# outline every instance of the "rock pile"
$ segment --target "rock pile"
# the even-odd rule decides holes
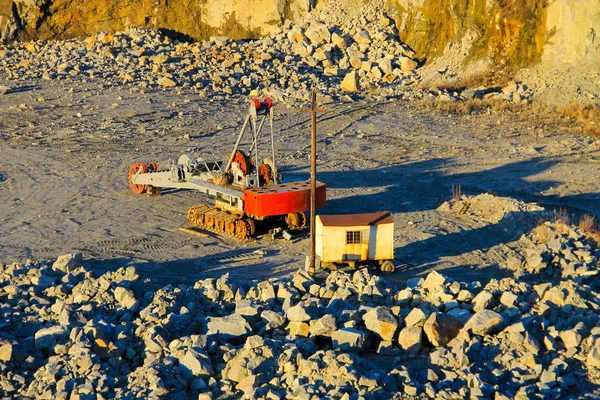
[[[496,223],[507,219],[520,220],[524,218],[539,217],[544,208],[541,207],[534,203],[527,203],[508,197],[501,197],[488,193],[484,193],[474,196],[462,195],[455,199],[445,202],[437,208],[438,211],[449,212],[462,215],[469,215],[477,217],[487,222]]]
[[[71,268],[55,268],[43,263],[0,265],[0,391],[9,397],[54,398],[184,398],[192,393],[202,399],[241,396],[272,399],[295,398],[386,398],[396,393],[433,398],[495,397],[506,398],[558,397],[586,389],[587,385],[600,383],[600,301],[597,281],[584,286],[571,280],[533,284],[512,279],[492,280],[488,284],[456,282],[434,271],[424,278],[409,279],[406,288],[398,291],[383,279],[362,269],[350,274],[338,271],[315,280],[302,270],[287,278],[259,282],[235,283],[226,276],[196,282],[194,286],[162,286],[141,280],[132,266],[98,276],[78,264],[78,254],[61,258],[59,267],[71,264]]]
[[[361,12],[351,18],[341,18],[334,5],[297,22],[287,21],[269,36],[255,41],[233,41],[223,37],[214,37],[203,43],[185,43],[170,39],[157,31],[134,28],[112,34],[100,33],[83,40],[41,41],[0,46],[0,70],[11,80],[59,80],[96,83],[106,87],[123,84],[136,86],[142,90],[149,88],[175,88],[179,90],[194,90],[202,97],[218,99],[248,95],[267,95],[288,103],[305,102],[311,89],[318,89],[326,99],[352,99],[350,95],[372,95],[379,98],[394,97],[417,99],[428,97],[453,100],[465,99],[457,93],[440,90],[432,94],[410,87],[420,79],[418,72],[419,63],[411,49],[399,40],[394,20],[387,16],[385,2],[373,1],[361,8]]]
[[[581,283],[588,279],[598,275],[598,261],[600,257],[600,251],[595,240],[587,233],[578,228],[567,225],[561,222],[555,223],[546,222],[535,229],[529,234],[521,239],[529,244],[520,258],[512,258],[508,260],[507,267],[524,274],[540,274],[557,278],[570,278]]]

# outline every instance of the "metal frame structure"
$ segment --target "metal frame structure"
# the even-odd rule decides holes
[[[135,193],[159,194],[161,188],[185,189],[196,190],[216,198],[215,210],[210,210],[204,205],[190,208],[188,212],[188,222],[195,226],[219,231],[243,239],[256,233],[258,221],[277,220],[283,221],[291,228],[303,228],[307,222],[304,212],[311,208],[310,196],[311,190],[316,194],[318,206],[323,206],[326,200],[325,185],[319,182],[312,190],[309,182],[282,183],[282,176],[278,172],[275,160],[275,140],[274,135],[272,102],[268,98],[263,101],[255,99],[251,102],[248,112],[225,166],[212,155],[212,159],[208,160],[195,154],[183,154],[176,162],[170,162],[168,168],[160,171],[156,162],[133,164],[129,172],[129,185]],[[267,119],[270,127],[271,157],[265,158],[257,168],[254,163],[259,161],[259,140]],[[245,134],[250,125],[251,139],[248,154],[254,153],[254,160],[239,148]],[[235,215],[247,225],[237,228],[238,221],[231,218],[230,214]],[[227,226],[231,221],[235,226]]]

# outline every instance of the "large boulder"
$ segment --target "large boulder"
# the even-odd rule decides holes
[[[351,93],[358,92],[359,90],[358,81],[358,77],[355,71],[351,71],[345,76],[340,85],[340,88],[345,92]]]
[[[167,77],[161,77],[157,80],[157,84],[164,87],[173,87],[177,85],[175,81]]]
[[[400,60],[400,65],[403,72],[409,72],[414,70],[417,68],[418,64],[417,62],[407,57],[402,57]]]
[[[348,61],[352,68],[359,69],[361,68],[363,60],[365,59],[365,54],[359,50],[353,47],[351,47],[346,49],[346,53],[348,57]]]
[[[290,336],[297,336],[308,337],[310,333],[310,326],[306,322],[296,321],[290,321],[287,326],[287,329]]]
[[[313,45],[319,45],[325,43],[329,43],[331,40],[331,35],[329,29],[325,25],[321,24],[314,23],[308,27],[304,33],[305,37],[308,38]]]
[[[593,348],[589,353],[587,359],[587,365],[589,369],[590,367],[600,369],[600,349],[596,348]]]
[[[472,333],[480,336],[484,336],[492,331],[503,323],[503,319],[501,315],[491,310],[485,309],[474,314],[465,325],[464,328],[471,331]]]
[[[131,290],[121,287],[117,287],[114,291],[114,296],[116,301],[124,308],[130,310],[134,310],[137,308],[138,304],[134,294]]]
[[[413,308],[405,318],[404,321],[407,327],[416,326],[423,326],[429,315],[429,312],[420,308]]]
[[[270,310],[265,310],[259,315],[266,323],[265,329],[268,330],[276,329],[281,327],[285,324],[285,320],[284,316],[280,314]]]
[[[388,307],[377,307],[365,313],[362,317],[366,327],[371,331],[377,334],[383,341],[392,341],[395,335],[398,325],[396,318],[392,313]]]
[[[59,256],[52,266],[52,269],[56,271],[61,271],[67,273],[72,271],[77,268],[81,267],[83,259],[82,253],[77,252],[75,253],[67,254]]]
[[[13,351],[13,345],[9,343],[5,343],[0,346],[0,361],[2,361],[7,362],[11,360]]]
[[[65,328],[61,326],[51,326],[53,327],[44,328],[37,331],[34,336],[35,344],[36,348],[40,350],[44,349],[48,349],[52,350],[56,345],[58,340],[66,334]]]
[[[566,348],[577,347],[578,347],[581,342],[583,338],[582,336],[577,329],[570,329],[572,330],[560,331],[559,335],[564,344]]]
[[[327,314],[317,320],[311,321],[310,326],[310,334],[314,336],[330,336],[337,329],[335,316],[334,318],[331,314]]]
[[[410,327],[406,327],[399,332],[398,338],[398,342],[400,347],[405,353],[410,354],[416,354],[420,351],[422,344],[422,338],[423,328],[419,326],[414,326]]]
[[[252,330],[247,321],[241,316],[237,314],[233,314],[223,317],[214,317],[210,318],[207,324],[207,334],[210,335],[218,334],[226,338],[236,338],[248,335]]]
[[[357,43],[362,44],[370,44],[372,40],[369,34],[366,30],[360,30],[357,34],[353,36],[353,38]]]
[[[473,311],[479,312],[485,309],[490,306],[494,298],[494,297],[489,291],[485,290],[478,294],[473,298],[471,302],[473,306]]]
[[[427,289],[429,293],[435,293],[439,291],[443,290],[445,284],[447,280],[445,276],[441,274],[436,271],[431,271],[427,276],[421,286],[426,289]]]
[[[333,33],[331,37],[331,43],[339,48],[343,50],[346,49],[347,45],[346,39],[342,36],[336,33]]]
[[[204,351],[197,349],[193,349],[186,352],[179,360],[179,369],[184,377],[189,381],[198,378],[207,379],[214,375],[214,370],[210,358]]]
[[[350,328],[343,328],[336,331],[332,334],[332,341],[334,347],[343,351],[354,352],[358,352],[362,350],[365,344],[367,337],[365,333],[356,329]]]
[[[286,316],[289,321],[300,322],[304,322],[309,321],[313,319],[317,316],[316,310],[312,307],[306,307],[300,304],[289,308],[288,308],[286,312]]]
[[[308,272],[303,269],[299,269],[296,273],[293,274],[292,279],[293,284],[299,291],[303,292],[307,292],[312,284],[314,283],[314,279],[310,275]]]
[[[459,334],[459,332],[463,325],[459,319],[448,315],[432,313],[425,323],[423,327],[425,333],[430,343],[435,346],[444,346]]]

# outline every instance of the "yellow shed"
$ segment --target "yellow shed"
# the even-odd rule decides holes
[[[375,213],[353,214],[316,215],[316,255],[320,258],[321,266],[327,266],[334,263],[344,263],[354,266],[357,262],[370,261],[377,261],[383,271],[390,272],[394,270],[394,223],[390,212],[379,212]]]

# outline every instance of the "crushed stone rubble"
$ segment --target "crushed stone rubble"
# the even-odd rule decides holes
[[[197,281],[193,286],[162,285],[142,280],[131,265],[99,275],[87,269],[80,253],[61,256],[55,263],[0,264],[0,391],[6,398],[24,397],[40,399],[173,398],[225,399],[235,397],[276,399],[441,398],[485,398],[508,399],[559,398],[584,391],[587,386],[600,384],[600,283],[590,274],[578,275],[575,280],[559,274],[537,283],[512,278],[492,279],[488,284],[458,282],[434,271],[425,276],[408,279],[405,289],[394,289],[386,280],[363,269],[350,273],[338,271],[314,279],[302,269],[287,277],[258,282],[232,282],[227,273],[220,278]],[[583,240],[568,233],[559,240],[561,248],[579,241],[586,248]],[[590,267],[597,271],[597,249],[589,249]]]
[[[461,195],[456,198],[441,204],[436,210],[446,212],[451,212],[456,214],[474,216],[491,223],[497,223],[504,220],[512,220],[518,222],[524,218],[540,218],[544,208],[534,203],[528,203],[509,197],[503,197],[488,193],[483,193],[475,196]]]
[[[96,83],[105,87],[120,85],[131,85],[143,90],[166,88],[196,91],[200,97],[218,100],[239,96],[267,95],[292,105],[305,102],[311,90],[316,89],[324,96],[323,101],[338,100],[350,101],[363,95],[378,98],[433,99],[452,101],[494,97],[510,101],[518,101],[524,92],[518,82],[512,82],[502,91],[490,93],[483,88],[465,91],[465,95],[445,89],[416,89],[421,78],[419,73],[420,63],[412,49],[400,41],[394,21],[386,13],[385,2],[374,1],[361,8],[361,13],[342,19],[343,10],[337,10],[335,4],[296,22],[287,21],[269,36],[253,41],[230,40],[225,37],[212,37],[210,41],[190,43],[173,40],[157,31],[132,27],[114,34],[100,33],[82,40],[74,39],[62,41],[38,41],[0,45],[0,70],[8,78],[6,84],[18,86],[17,80],[39,80]]]
[[[570,226],[562,222],[545,222],[530,233],[523,236],[520,240],[526,244],[526,248],[521,255],[507,260],[506,267],[524,275],[540,275],[557,278],[572,279],[580,283],[590,278],[597,279],[598,271],[598,261],[600,257],[600,250],[598,246],[598,235],[591,236],[578,227]]]

